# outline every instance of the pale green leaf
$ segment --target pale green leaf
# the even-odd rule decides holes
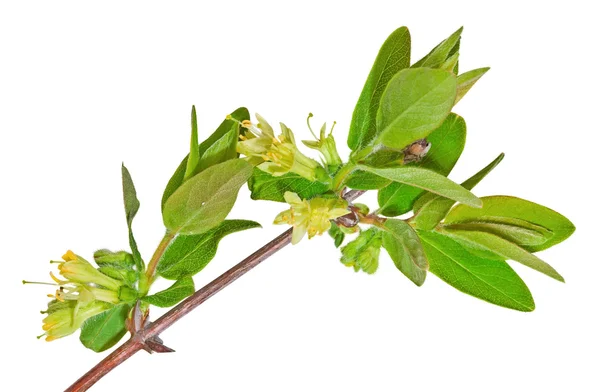
[[[429,265],[420,240],[416,232],[405,221],[393,219],[388,219],[381,229],[383,230],[383,245],[398,269],[416,285],[420,286],[424,283],[426,276],[426,271]]]
[[[514,218],[487,216],[482,216],[479,221],[472,221],[461,223],[444,224],[444,227],[449,229],[464,230],[488,232],[506,239],[522,247],[541,245],[548,241],[554,235],[551,231],[543,227],[521,219]]]
[[[198,129],[196,111],[195,106],[192,106],[191,125],[191,129],[190,152],[188,156],[184,178],[184,182],[191,177],[196,174],[196,170],[200,159],[198,147]]]
[[[139,209],[140,205],[131,176],[127,168],[122,163],[122,178],[123,194],[126,217],[130,247],[132,251],[132,256],[138,271],[143,271],[145,267],[132,231],[132,222]]]
[[[235,203],[239,189],[251,176],[253,167],[244,160],[240,159],[233,159],[212,166],[191,178],[178,188],[165,203],[163,211],[163,220],[165,225],[170,232],[185,235],[200,234],[213,228],[223,221]]]
[[[446,39],[440,43],[425,56],[410,67],[415,68],[422,67],[437,68],[441,67],[444,63],[458,51],[458,47],[463,29],[463,26]]]
[[[542,241],[537,243],[520,243],[523,248],[531,252],[535,252],[546,249],[565,240],[574,232],[575,226],[564,216],[546,207],[520,198],[508,196],[490,196],[481,198],[484,206],[478,210],[465,205],[457,205],[450,211],[444,221],[446,225],[467,224],[480,224],[514,226],[521,227],[526,230],[538,231],[544,237]],[[493,233],[510,240],[500,233],[494,231]],[[524,225],[523,221],[529,223]]]
[[[476,196],[466,189],[450,180],[446,177],[428,169],[406,166],[394,168],[373,168],[365,166],[360,166],[359,168],[390,180],[423,189],[462,203],[472,206],[477,207],[481,206],[481,202]]]
[[[239,123],[250,118],[247,108],[241,107],[234,111],[231,115],[232,119],[227,119],[222,122],[215,132],[198,146],[199,163],[196,167],[196,173],[200,172],[205,169],[215,164],[239,157],[235,147],[239,136]],[[168,183],[163,194],[161,205],[163,209],[167,200],[184,182],[185,174],[187,167],[188,156],[186,156],[174,173]]]
[[[459,102],[466,94],[477,81],[491,68],[485,67],[469,71],[462,74],[457,77],[457,94],[455,104]]]
[[[393,32],[385,41],[380,50],[363,88],[353,113],[352,119],[348,136],[348,146],[353,150],[357,150],[367,145],[374,137],[376,130],[376,117],[381,97],[385,88],[392,77],[400,70],[409,67],[410,63],[410,58],[411,44],[409,30],[405,27],[401,27]]]
[[[443,122],[450,112],[455,100],[457,79],[453,73],[437,69],[420,68],[401,70],[391,79],[382,96],[377,116],[377,136],[375,144],[382,144],[390,148],[400,149],[404,148],[416,140],[425,138]]]

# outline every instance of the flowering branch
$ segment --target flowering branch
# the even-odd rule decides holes
[[[291,243],[293,229],[289,229],[269,242],[252,254],[186,299],[181,302],[161,317],[138,331],[126,342],[106,357],[69,387],[64,392],[75,392],[86,391],[105,375],[142,349],[152,348],[152,344],[161,333],[205,301],[287,245]],[[348,201],[353,201],[365,192],[352,190],[345,193],[344,198]]]

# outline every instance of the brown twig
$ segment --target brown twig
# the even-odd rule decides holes
[[[281,249],[291,243],[292,229],[289,229],[271,241],[217,278],[180,303],[154,322],[139,331],[126,342],[106,357],[69,387],[64,392],[75,392],[86,391],[105,375],[118,366],[134,354],[146,347],[148,342],[157,339],[158,335],[212,296],[244,274]],[[351,201],[362,195],[364,191],[351,190],[344,194],[344,198]]]

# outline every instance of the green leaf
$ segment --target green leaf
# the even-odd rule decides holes
[[[241,107],[234,111],[231,115],[232,119],[227,119],[222,122],[215,132],[198,146],[198,151],[199,161],[195,172],[198,173],[211,166],[238,157],[236,149],[237,140],[239,136],[239,122],[250,119],[247,108]],[[169,181],[163,194],[161,205],[163,209],[166,202],[173,193],[183,184],[187,167],[188,156],[186,156],[177,169]]]
[[[157,266],[157,273],[164,278],[174,280],[180,279],[186,276],[191,276],[201,271],[215,256],[220,240],[228,234],[262,226],[256,222],[244,220],[225,220],[221,224],[209,231],[202,234],[187,236],[178,236],[172,241],[160,259]]]
[[[108,349],[116,344],[127,332],[126,321],[131,306],[127,304],[122,304],[113,307],[103,312],[89,318],[84,322],[81,328],[80,340],[84,346],[96,352],[100,352]]]
[[[414,202],[413,209],[416,213],[413,219],[416,228],[420,229],[431,230],[444,219],[452,207],[455,203],[455,201],[430,193],[426,193]],[[497,166],[504,159],[504,153],[501,153],[497,158],[477,173],[465,181],[461,185],[466,189],[471,190]]]
[[[419,139],[425,138],[434,130],[441,125],[450,112],[455,100],[457,82],[456,77],[453,73],[441,70],[425,68],[401,70],[391,79],[382,96],[377,116],[377,127],[378,133],[375,144],[380,143],[390,148],[401,149]]]
[[[564,278],[551,266],[536,256],[528,252],[524,249],[509,241],[490,233],[465,230],[447,230],[452,234],[463,238],[474,243],[478,244],[504,258],[516,261],[522,264],[540,272],[559,281],[564,282]]]
[[[516,226],[526,230],[539,232],[543,237],[541,241],[537,243],[521,244],[524,249],[530,252],[535,252],[546,249],[565,240],[574,232],[575,226],[564,216],[546,207],[520,198],[508,196],[489,196],[481,198],[484,206],[480,209],[474,209],[464,205],[458,205],[449,212],[444,222],[446,225],[465,224],[489,224],[504,225],[505,227]],[[512,241],[501,233],[493,232],[495,234]],[[523,221],[529,223],[524,225]]]
[[[469,71],[462,74],[457,77],[457,94],[455,104],[459,102],[466,94],[477,81],[491,68],[485,67]]]
[[[416,285],[420,286],[424,283],[426,276],[426,271],[429,266],[427,259],[420,240],[416,232],[405,221],[394,219],[388,219],[383,226],[383,245],[392,259],[397,268]]]
[[[417,187],[465,204],[476,207],[481,206],[481,201],[468,190],[450,180],[446,177],[435,172],[427,169],[406,166],[394,168],[372,168],[365,166],[360,166],[361,169],[393,181]]]
[[[533,311],[535,307],[534,301],[528,288],[522,280],[507,263],[501,260],[492,260],[481,257],[472,253],[460,243],[450,237],[431,231],[418,231],[429,262],[429,270],[450,285],[463,292],[497,305],[521,311]]]
[[[356,272],[361,270],[369,274],[375,273],[378,267],[380,250],[382,244],[381,231],[375,228],[371,228],[361,232],[356,238],[341,249],[342,256],[341,258],[341,262],[348,267],[353,267]]]
[[[463,27],[461,27],[445,40],[440,43],[425,56],[414,64],[413,63],[412,68],[424,67],[435,68],[439,68],[452,56],[458,52],[459,45]]]
[[[132,222],[139,209],[140,203],[137,197],[136,191],[130,174],[127,168],[122,163],[122,180],[124,204],[128,229],[129,241],[132,252],[133,259],[136,265],[137,271],[142,271],[145,269],[144,264],[132,231]]]
[[[346,186],[352,189],[361,190],[375,190],[380,189],[389,185],[391,181],[389,179],[381,177],[367,171],[359,170],[354,170],[348,177],[345,183]]]
[[[193,278],[189,277],[184,277],[178,280],[170,287],[164,290],[142,298],[142,300],[155,306],[165,308],[173,306],[177,304],[181,301],[195,292],[195,288]]]
[[[268,200],[280,202],[285,202],[283,195],[287,191],[297,193],[303,199],[309,199],[317,195],[323,194],[329,190],[329,185],[318,181],[311,181],[294,173],[290,173],[276,177],[257,168],[255,168],[248,182],[249,189],[251,190],[251,198],[254,200]]]
[[[184,182],[191,177],[196,174],[196,169],[198,165],[200,157],[198,147],[198,129],[196,111],[195,106],[192,106],[192,110],[191,127],[192,128],[190,146],[190,152],[188,156],[184,178]]]
[[[226,217],[235,203],[239,189],[248,180],[252,173],[252,166],[242,159],[233,159],[212,166],[188,180],[172,194],[165,204],[163,211],[163,220],[166,227],[170,232],[185,235],[199,234],[207,231],[219,225]]]
[[[441,125],[426,138],[431,145],[431,148],[423,159],[419,162],[413,163],[408,165],[429,169],[446,176],[450,173],[461,155],[464,148],[466,137],[466,125],[463,118],[453,113],[451,113]],[[424,193],[422,189],[404,184],[400,183],[393,183],[380,190],[378,194],[378,200],[380,207],[380,213],[386,216],[396,216],[401,215],[411,210],[414,202]]]
[[[550,230],[521,219],[504,217],[483,216],[481,221],[475,221],[462,223],[446,224],[443,226],[449,229],[488,232],[506,239],[520,246],[531,246],[544,244],[553,234]]]
[[[337,249],[343,242],[345,237],[345,233],[338,227],[338,225],[331,221],[331,225],[329,231],[328,229],[328,234],[331,236],[334,241],[334,244]]]
[[[348,138],[348,145],[351,150],[357,150],[368,145],[375,135],[376,129],[376,119],[380,101],[383,92],[391,78],[399,71],[410,66],[410,58],[411,44],[410,33],[406,27],[400,27],[389,36],[381,47],[361,93],[353,113]]]

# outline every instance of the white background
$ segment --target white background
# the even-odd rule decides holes
[[[95,391],[123,391],[138,384],[141,391],[159,391],[166,388],[213,391],[598,391],[599,342],[598,333],[598,198],[594,191],[598,180],[599,30],[592,2],[375,2],[205,2],[53,2],[3,1],[0,7],[0,186],[3,305],[0,318],[3,366],[0,390],[57,391],[65,388],[104,356],[82,348],[76,335],[51,343],[38,340],[47,286],[21,286],[21,278],[46,280],[51,260],[60,257],[67,248],[89,257],[96,248],[128,248],[121,194],[120,165],[123,160],[131,170],[142,206],[133,226],[143,254],[148,259],[163,233],[159,204],[164,186],[188,148],[190,105],[198,107],[201,135],[208,135],[229,112],[242,105],[274,122],[283,121],[295,131],[298,139],[310,138],[304,122],[308,111],[315,113],[315,123],[338,121],[336,135],[343,157],[348,153],[345,141],[352,110],[381,43],[395,28],[406,24],[412,33],[414,61],[463,24],[461,70],[489,66],[493,68],[454,109],[466,119],[469,131],[466,149],[451,178],[460,182],[503,151],[507,158],[476,190],[477,195],[512,194],[547,205],[569,217],[578,227],[571,239],[540,255],[566,277],[565,285],[513,263],[534,294],[538,308],[532,313],[521,313],[493,306],[458,292],[431,274],[422,288],[417,288],[399,273],[385,254],[376,275],[357,274],[341,265],[329,238],[321,237],[281,251],[161,335],[176,354],[160,355],[137,354],[94,386]],[[284,204],[250,201],[244,188],[231,217],[259,220],[265,227],[225,238],[216,259],[195,279],[199,288],[283,230],[269,223]]]

